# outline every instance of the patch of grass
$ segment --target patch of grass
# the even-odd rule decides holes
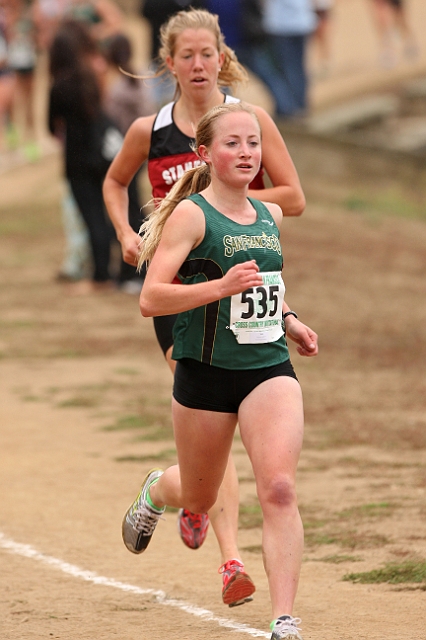
[[[50,359],[65,358],[70,359],[83,358],[87,356],[87,354],[84,350],[80,349],[73,349],[65,347],[64,348],[60,348],[55,347],[53,351],[44,353],[44,356],[37,356],[40,357],[46,357],[46,359]]]
[[[90,408],[95,407],[99,405],[99,399],[92,396],[86,395],[77,395],[72,398],[63,401],[57,404],[57,407],[62,408]]]
[[[139,373],[139,371],[133,368],[128,368],[122,367],[124,368],[119,368],[115,370],[115,373],[122,375],[131,376],[138,375]]]
[[[15,320],[0,320],[0,327],[2,330],[13,329],[20,329],[35,328],[39,325],[36,321],[30,320],[17,319]]]
[[[355,583],[370,584],[386,583],[390,584],[413,583],[426,583],[426,561],[409,560],[401,563],[387,563],[382,569],[378,569],[367,572],[355,573],[346,574],[343,578],[344,581],[350,581]]]
[[[304,467],[302,466],[298,468],[298,474],[310,473],[310,474],[318,472],[324,472],[329,470],[333,466],[334,468],[334,462],[333,464],[323,461],[324,462],[309,463],[309,466]]]
[[[372,503],[349,508],[342,511],[338,514],[338,518],[347,519],[355,519],[359,520],[361,518],[379,518],[389,516],[391,515],[397,507],[396,505],[388,502],[383,502],[379,503]]]
[[[390,471],[418,467],[422,467],[422,463],[407,463],[396,461],[386,462],[374,460],[362,460],[349,456],[343,456],[336,461],[338,465],[346,467],[354,467],[363,472],[371,470]]]
[[[152,416],[144,415],[129,415],[118,418],[114,425],[113,424],[102,428],[103,431],[120,431],[135,430],[144,429],[152,425],[153,420]]]
[[[146,429],[143,435],[138,435],[137,440],[140,441],[148,441],[153,442],[173,439],[173,432],[171,427],[167,424],[159,424],[157,423],[147,429]]]
[[[310,519],[312,520],[303,520],[304,524],[304,530],[307,531],[320,528],[326,525],[328,521],[322,520],[314,520]]]
[[[250,546],[243,547],[242,550],[246,552],[257,554],[262,554],[262,545],[248,545]]]
[[[115,424],[109,425],[102,428],[105,431],[131,431],[136,432],[136,441],[154,441],[169,440],[173,439],[173,432],[169,422],[170,416],[168,415],[164,417],[151,415],[153,414],[144,413],[129,415],[118,418]]]
[[[305,527],[305,543],[307,547],[315,548],[319,546],[335,544],[342,548],[354,550],[357,549],[378,548],[390,543],[387,537],[379,534],[359,532],[360,531],[325,531],[323,532],[311,531]]]
[[[99,384],[81,386],[76,388],[76,391],[74,396],[65,399],[57,403],[57,406],[61,408],[68,408],[72,407],[81,408],[90,408],[99,406],[103,400],[105,394],[111,386],[107,383]]]
[[[263,523],[263,515],[259,504],[240,504],[239,513],[239,528],[244,529],[251,529],[253,528],[262,527]]]
[[[123,456],[115,458],[115,461],[120,462],[135,462],[139,463],[148,462],[154,462],[164,460],[168,460],[176,457],[176,449],[169,449],[161,451],[157,454],[143,455],[135,455]]]
[[[326,532],[318,533],[320,532],[305,531],[305,545],[308,547],[316,547],[324,545],[339,544],[339,540],[338,536],[334,534],[330,534]]]
[[[402,218],[408,218],[425,219],[425,214],[424,205],[408,198],[405,194],[395,189],[389,189],[378,192],[360,193],[349,195],[342,203],[347,210],[368,214],[393,215]]]
[[[347,562],[358,562],[364,559],[359,556],[348,555],[340,554],[335,554],[326,556],[315,561],[330,563],[335,564],[339,564]]]
[[[345,510],[329,519],[316,519],[312,513],[308,513],[306,507],[301,507],[302,519],[304,524],[305,538],[305,543],[307,547],[313,548],[325,545],[336,545],[344,549],[367,549],[381,547],[389,543],[389,539],[384,535],[368,532],[361,532],[357,529],[343,529],[339,521],[353,520],[357,524],[361,517],[379,517],[391,514],[396,505],[384,502],[363,505]],[[240,512],[239,521],[241,529],[247,529],[261,527],[263,522],[261,508],[256,504],[240,505]],[[341,562],[355,560],[353,556],[340,556],[329,556],[343,558]]]
[[[389,543],[390,541],[386,536],[379,534],[365,532],[361,532],[354,530],[356,531],[346,531],[342,532],[337,535],[337,542],[341,547],[351,549],[363,549],[380,548]]]
[[[51,395],[55,395],[59,393],[62,390],[58,387],[47,387],[46,392]]]
[[[254,483],[255,481],[254,476],[252,475],[248,475],[246,476],[239,476],[238,478],[239,484],[246,483]]]
[[[344,200],[343,205],[345,208],[351,211],[365,211],[369,208],[369,204],[367,200],[358,196],[354,195],[350,195]]]

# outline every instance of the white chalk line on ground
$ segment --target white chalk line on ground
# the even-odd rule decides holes
[[[219,626],[230,629],[235,632],[245,633],[253,637],[270,638],[269,633],[250,627],[245,624],[217,616],[210,611],[182,601],[170,598],[161,590],[146,589],[99,575],[94,572],[82,569],[77,566],[39,552],[29,545],[15,542],[0,532],[0,547],[11,553],[42,562],[69,575],[97,585],[110,587],[134,594],[154,597],[156,602],[163,605],[176,608],[206,621],[215,623]]]

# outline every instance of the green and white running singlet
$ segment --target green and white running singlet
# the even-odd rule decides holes
[[[283,263],[278,227],[265,205],[260,201],[249,198],[257,214],[256,222],[249,225],[242,225],[231,220],[212,207],[200,194],[188,197],[202,209],[206,222],[205,236],[200,245],[190,253],[180,269],[178,275],[183,284],[192,284],[221,278],[234,265],[255,259],[263,279],[263,285],[248,289],[242,293],[179,314],[174,327],[174,338],[173,359],[191,358],[200,362],[228,369],[253,369],[271,366],[289,360],[289,354],[282,327],[282,305],[285,289],[281,274]]]

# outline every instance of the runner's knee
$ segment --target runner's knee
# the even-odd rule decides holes
[[[279,474],[262,487],[258,487],[258,493],[261,504],[264,511],[271,507],[276,508],[288,508],[294,506],[297,502],[297,500],[294,479],[284,474]]]

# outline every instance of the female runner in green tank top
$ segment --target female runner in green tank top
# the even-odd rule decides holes
[[[123,258],[130,264],[136,264],[139,251],[140,236],[129,226],[127,187],[142,163],[147,161],[153,196],[163,198],[170,190],[183,169],[200,160],[189,148],[197,123],[211,108],[232,99],[222,93],[225,86],[233,92],[246,81],[247,75],[231,49],[226,45],[217,16],[199,8],[175,13],[162,27],[160,55],[163,70],[169,70],[176,83],[176,92],[173,103],[162,108],[158,114],[137,119],[129,129],[122,148],[112,165],[104,183],[104,195],[109,214],[122,247]],[[205,539],[210,521],[218,542],[220,554],[220,572],[223,580],[222,600],[228,607],[250,601],[256,587],[246,572],[238,544],[238,480],[232,454],[218,499],[208,514],[194,514],[184,508],[178,512],[178,530],[184,544],[193,549],[198,549]],[[257,178],[250,186],[248,196],[279,204],[283,216],[298,216],[304,211],[305,199],[297,173],[281,134],[271,116],[262,107],[252,106],[262,127],[262,172],[269,179],[262,189]],[[170,316],[171,311],[166,315],[153,319],[157,337],[173,373],[176,363],[171,357],[173,343],[172,328],[175,316]]]
[[[303,406],[301,390],[289,359],[286,337],[295,341],[299,355],[314,356],[318,353],[317,334],[298,320],[285,302],[279,227],[283,213],[277,204],[258,202],[247,197],[248,186],[261,164],[261,130],[254,111],[242,103],[218,105],[201,119],[197,128],[195,150],[204,164],[186,173],[145,223],[145,233],[140,260],[150,264],[140,300],[141,311],[144,317],[178,312],[173,356],[177,361],[173,394],[173,417],[178,463],[165,471],[153,470],[145,478],[141,491],[123,519],[123,539],[128,548],[137,553],[144,551],[166,505],[204,513],[214,504],[224,475],[237,423],[255,475],[258,496],[263,514],[263,558],[269,585],[273,617],[271,640],[300,639],[299,619],[292,616],[299,577],[303,547],[303,527],[297,505],[295,477],[303,436]],[[172,282],[177,272],[184,286]]]

